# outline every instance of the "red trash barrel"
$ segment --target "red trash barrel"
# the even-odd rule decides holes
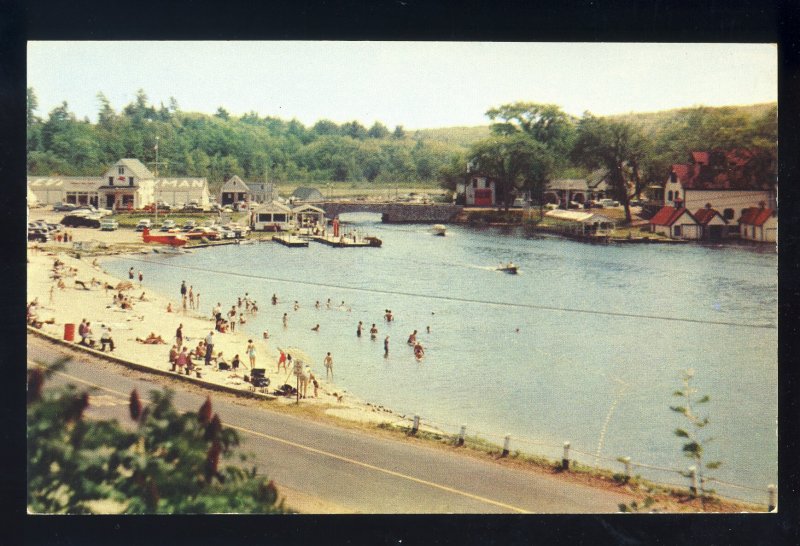
[[[74,341],[75,329],[75,324],[71,323],[66,323],[64,326],[64,335],[63,339],[70,342]]]

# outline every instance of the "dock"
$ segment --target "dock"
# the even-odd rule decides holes
[[[309,239],[330,246],[340,248],[376,248],[381,246],[382,242],[381,240],[375,237],[365,237],[357,239],[354,239],[350,237],[342,236],[338,237],[330,235],[312,235]]]
[[[282,234],[273,236],[272,240],[281,244],[288,247],[308,247],[309,243],[307,239],[301,238],[293,235],[287,234]]]

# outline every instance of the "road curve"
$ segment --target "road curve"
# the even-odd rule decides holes
[[[572,482],[539,472],[515,468],[449,451],[395,439],[388,439],[296,417],[267,408],[255,407],[232,396],[210,392],[214,408],[225,424],[239,431],[244,451],[254,453],[259,470],[284,488],[289,506],[296,499],[300,510],[321,513],[369,513],[373,514],[432,513],[616,513],[618,503],[631,501],[629,496]],[[99,417],[127,420],[127,397],[134,387],[142,394],[154,389],[153,383],[144,375],[90,355],[75,352],[28,334],[28,363],[49,363],[65,355],[73,357],[65,370],[54,377],[53,382],[98,387],[92,398],[91,413]],[[185,384],[175,381],[175,405],[181,410],[197,410],[206,394],[185,391]]]

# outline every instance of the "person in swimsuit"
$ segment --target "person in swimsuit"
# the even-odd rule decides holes
[[[370,336],[372,340],[375,340],[377,337],[378,331],[376,326],[374,322],[370,330]]]
[[[246,353],[247,353],[250,360],[250,369],[255,368],[256,354],[256,349],[255,345],[252,340],[252,339],[248,340],[248,345],[246,349]]]
[[[416,341],[417,330],[414,330],[412,334],[409,337],[407,341],[408,344],[413,346],[416,344],[417,340]]]

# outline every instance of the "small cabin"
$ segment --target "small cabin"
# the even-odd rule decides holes
[[[296,226],[293,211],[288,207],[275,201],[273,201],[259,206],[251,212],[251,229],[255,231],[287,231],[292,229]]]
[[[684,207],[677,208],[670,206],[664,206],[650,220],[650,224],[651,232],[661,234],[671,238],[682,239],[697,240],[701,238],[702,234],[701,226],[693,215]]]
[[[707,204],[705,208],[699,209],[693,214],[701,228],[701,233],[702,239],[712,241],[718,241],[726,238],[728,227],[728,223],[720,213]]]
[[[777,211],[766,207],[752,207],[744,210],[739,221],[739,233],[741,239],[759,242],[777,242],[777,236],[778,224]]]
[[[313,228],[316,226],[324,226],[325,224],[324,215],[325,213],[323,209],[309,205],[302,205],[291,209],[297,226],[301,228]]]

